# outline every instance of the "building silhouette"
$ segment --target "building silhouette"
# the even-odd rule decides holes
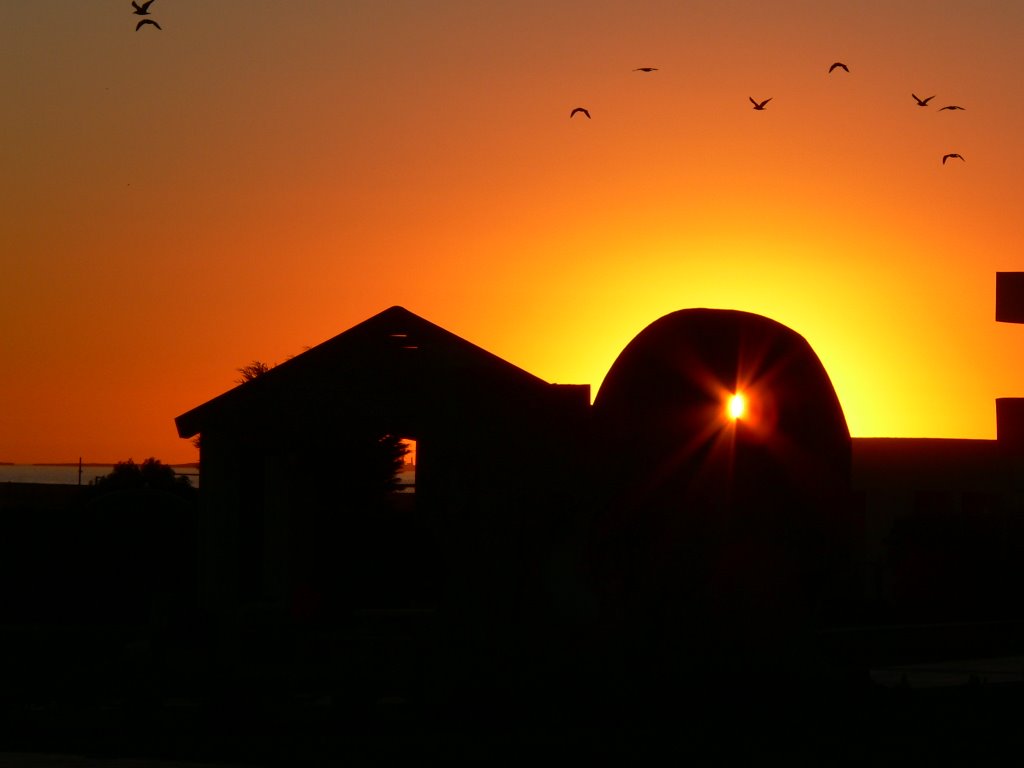
[[[525,667],[580,678],[599,678],[619,660],[644,656],[649,676],[663,672],[694,679],[697,658],[727,657],[745,678],[775,666],[788,676],[808,658],[832,654],[838,666],[862,671],[899,643],[852,651],[849,629],[916,621],[1017,620],[1018,554],[1024,556],[1024,530],[1019,524],[1024,488],[1024,399],[997,400],[998,440],[852,439],[833,387],[813,350],[798,333],[763,316],[729,310],[687,309],[657,319],[625,347],[591,405],[588,386],[549,384],[399,306],[391,308],[175,419],[180,437],[201,436],[200,603],[214,617],[271,616],[280,623],[349,622],[354,614],[418,615],[443,635],[452,655],[520,677]],[[373,495],[359,490],[349,446],[387,436],[415,440],[417,459],[415,493]],[[1015,281],[997,277],[998,317],[1024,319]],[[746,411],[729,415],[729,401],[736,393],[746,396]],[[968,644],[981,655],[992,638],[976,633]]]
[[[771,740],[786,754],[829,755],[859,743],[868,757],[925,746],[946,758],[951,740],[973,761],[980,742],[1015,746],[1024,638],[1019,602],[1024,573],[1024,398],[998,398],[995,440],[851,438],[831,382],[811,347],[798,333],[765,317],[737,311],[687,308],[655,320],[623,349],[591,404],[589,387],[548,383],[401,307],[393,307],[176,418],[179,436],[201,439],[199,502],[159,489],[3,485],[0,489],[4,585],[2,592],[3,743],[54,752],[220,756],[255,764],[274,754],[280,764],[395,756],[504,755],[516,739],[523,755],[636,756],[670,746],[682,756],[734,754],[762,758]],[[996,320],[1024,321],[1024,273],[998,273]],[[399,489],[400,441],[415,442],[416,484]],[[935,695],[919,683],[960,677],[964,686]]]
[[[214,617],[269,615],[276,621],[344,624],[355,611],[415,611],[463,627],[471,625],[483,644],[512,642],[506,627],[534,623],[546,609],[540,586],[552,555],[573,524],[573,497],[582,474],[580,438],[589,412],[589,387],[550,384],[402,308],[395,306],[177,418],[180,436],[201,435],[200,604]],[[372,443],[386,434],[416,441],[415,493],[377,495],[359,490],[360,477],[352,477],[353,442]]]
[[[180,437],[201,436],[200,603],[217,617],[275,616],[277,622],[344,622],[356,611],[424,611],[445,628],[445,645],[491,669],[569,669],[568,654],[582,677],[631,654],[625,637],[689,638],[704,654],[728,637],[748,637],[736,652],[755,659],[754,648],[775,647],[851,606],[855,543],[849,506],[850,438],[837,398],[820,362],[801,336],[777,323],[750,313],[700,309],[677,312],[654,323],[622,352],[592,407],[587,386],[551,385],[400,307],[394,307],[176,418]],[[416,440],[416,493],[374,496],[359,492],[350,475],[354,464],[341,446],[360,440],[370,443],[388,435]],[[745,392],[750,411],[736,420],[727,418],[725,393]],[[264,626],[257,621],[230,642],[252,648]],[[566,651],[582,635],[586,651]]]

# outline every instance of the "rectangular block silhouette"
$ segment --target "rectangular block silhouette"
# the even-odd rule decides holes
[[[1005,448],[1014,453],[1024,453],[1024,398],[996,398],[997,439],[1001,448]]]
[[[1024,323],[1024,272],[996,272],[996,321],[1010,323]]]

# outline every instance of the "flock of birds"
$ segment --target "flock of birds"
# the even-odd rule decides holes
[[[141,5],[134,0],[132,0],[133,12],[134,15],[145,16],[149,15],[149,8],[155,0],[146,0]],[[142,19],[137,24],[135,29],[138,31],[145,25],[151,25],[155,27],[159,30],[163,29],[155,20],[149,19]]]
[[[146,0],[140,5],[136,0],[132,0],[133,14],[140,16],[148,16],[150,7],[156,0]],[[759,102],[752,97],[748,97],[755,111],[764,111],[772,96]],[[146,25],[151,25],[162,31],[162,28],[155,20],[144,18],[137,23],[136,32]],[[911,95],[918,107],[927,107],[935,95],[922,99],[912,93]],[[830,75],[835,69],[841,69],[849,74],[849,68],[844,62],[833,62],[827,71]],[[591,115],[588,109],[583,107],[574,107],[570,113],[570,119],[578,113],[583,114],[586,118],[591,119]],[[958,153],[948,153],[942,156],[942,164],[944,165],[948,159],[965,159]],[[634,72],[650,73],[658,71],[657,67],[637,67]],[[958,105],[948,105],[941,107],[939,111],[948,110],[954,111],[966,109]]]
[[[772,97],[757,102],[753,97],[748,97],[753,106],[753,110],[764,111],[767,105],[772,99]],[[935,95],[922,99],[912,93],[911,95],[918,107],[927,107]],[[829,75],[837,68],[849,73],[849,68],[845,63],[837,61],[831,64],[828,70]],[[583,107],[574,107],[570,113],[570,118],[574,117],[577,113],[581,113],[591,120],[590,111]],[[942,163],[944,166],[948,159],[965,159],[958,153],[948,153],[942,156]],[[632,71],[637,72],[649,73],[658,71],[658,67],[639,67]],[[951,110],[949,111],[965,110],[963,106],[955,105],[942,106],[938,111]]]

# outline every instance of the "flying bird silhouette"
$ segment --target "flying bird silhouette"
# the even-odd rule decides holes
[[[842,68],[844,71],[849,72],[849,69],[847,65],[841,62],[835,62],[830,66],[828,71],[830,73],[837,68]]]
[[[155,26],[158,30],[162,29],[156,21],[148,19],[144,19],[139,22],[136,26],[136,31],[138,31],[142,26],[147,25],[151,25]]]
[[[132,0],[132,4],[135,10],[133,12],[134,14],[139,15],[149,15],[149,7],[155,0],[146,0],[146,2],[143,2],[141,6],[134,0]]]
[[[773,97],[769,97],[769,98],[761,102],[755,101],[752,97],[748,97],[753,105],[753,109],[758,110],[764,110],[767,103],[772,100]]]
[[[589,112],[586,108],[581,107],[577,107],[572,110],[570,114],[570,119],[578,112],[583,113],[588,119],[592,118]]]
[[[922,107],[927,106],[929,101],[935,97],[934,95],[923,99],[918,98],[915,94],[912,93],[912,97],[914,98],[917,103],[917,105]]]
[[[964,110],[965,108],[955,105],[948,105],[948,106],[941,107],[939,111],[948,110]]]
[[[942,163],[945,164],[946,160],[952,158],[957,158],[965,161],[961,155],[957,153],[950,153],[944,155],[942,159]]]
[[[650,72],[657,71],[658,69],[659,68],[649,67],[641,67],[633,70],[633,71]]]

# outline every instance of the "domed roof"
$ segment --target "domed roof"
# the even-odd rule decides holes
[[[760,315],[740,311],[712,309],[685,309],[666,315],[645,328],[626,347],[610,369],[595,398],[593,415],[612,455],[612,463],[634,472],[659,472],[677,486],[682,476],[692,476],[698,465],[713,463],[716,456],[729,458],[731,473],[741,447],[746,458],[746,485],[784,480],[787,486],[849,481],[850,437],[842,409],[826,371],[807,341],[792,329]],[[730,416],[727,401],[738,392],[746,398],[746,411],[737,419]]]

